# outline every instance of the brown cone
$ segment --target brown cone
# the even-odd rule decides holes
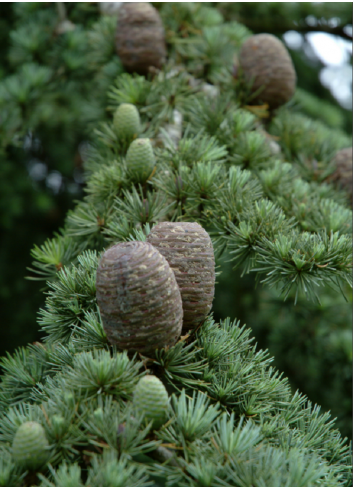
[[[103,255],[97,270],[96,287],[96,293],[104,328],[109,341],[121,350],[136,351],[151,356],[156,349],[174,345],[177,341],[181,333],[183,312],[180,292],[174,275],[168,263],[158,250],[148,243],[136,241],[116,244],[106,251]]]
[[[352,200],[353,192],[352,169],[352,146],[341,150],[337,152],[334,158],[334,161],[336,169],[334,173],[328,177],[327,182],[333,182],[337,185],[346,190],[349,195],[351,202]]]
[[[126,70],[130,72],[135,72],[142,75],[146,75],[149,71],[150,66],[159,69],[165,64],[166,56],[166,48],[164,27],[158,12],[150,3],[139,2],[135,3],[124,2],[120,8],[117,26],[116,37],[116,50]]]
[[[253,79],[252,89],[252,93],[254,93],[263,87],[255,99],[252,99],[251,103],[268,103],[270,109],[274,109],[282,105],[291,99],[295,91],[296,83],[296,73],[290,56],[285,46],[279,39],[272,35],[268,34],[258,34],[251,37],[244,42],[240,51],[239,58],[240,65],[244,74],[245,80],[250,84]]]
[[[198,223],[183,222],[179,223],[163,222],[155,225],[146,240],[159,250],[168,261],[175,275],[180,290],[183,303],[184,316],[182,332],[186,333],[189,329],[195,328],[204,320],[211,309],[214,296],[215,278],[215,262],[212,242],[207,232]]]

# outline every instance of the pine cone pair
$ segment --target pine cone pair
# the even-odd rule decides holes
[[[117,345],[120,350],[138,351],[146,355],[152,355],[155,350],[174,345],[177,341],[181,333],[196,327],[205,319],[211,308],[214,294],[215,266],[213,248],[210,238],[204,229],[196,223],[173,223],[165,222],[155,226],[147,237],[147,242],[136,242],[120,243],[107,250],[103,255],[97,271],[97,299],[106,333],[110,342]]]

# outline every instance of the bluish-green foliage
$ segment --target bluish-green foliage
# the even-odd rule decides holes
[[[156,351],[153,359],[121,352],[108,343],[96,299],[96,271],[102,250],[114,243],[131,240],[143,240],[155,223],[166,220],[199,222],[211,235],[217,260],[226,258],[229,271],[239,267],[244,281],[255,276],[275,298],[303,304],[309,299],[312,308],[325,308],[327,286],[334,288],[335,297],[349,295],[351,286],[351,212],[346,194],[324,181],[334,170],[330,162],[335,151],[349,144],[349,137],[286,107],[269,117],[266,107],[253,107],[244,81],[232,77],[232,59],[251,32],[237,21],[224,22],[221,13],[203,4],[162,4],[159,9],[166,28],[170,61],[152,78],[123,74],[117,57],[112,61],[114,18],[104,17],[88,27],[66,31],[57,45],[40,26],[45,21],[50,29],[59,29],[51,6],[32,4],[15,8],[33,17],[12,34],[11,59],[28,78],[5,80],[0,87],[9,129],[22,136],[29,127],[39,127],[53,117],[53,104],[46,99],[70,91],[71,103],[82,84],[88,91],[95,82],[95,100],[83,90],[77,102],[78,117],[61,105],[57,118],[69,126],[79,123],[93,130],[83,156],[86,196],[67,214],[63,228],[53,237],[32,249],[31,278],[49,281],[46,301],[38,320],[44,334],[42,342],[23,347],[1,359],[3,373],[0,385],[0,481],[1,485],[85,486],[348,486],[351,482],[350,449],[330,418],[298,391],[293,393],[289,382],[274,366],[268,351],[257,348],[250,330],[238,320],[207,318],[200,327],[181,338],[174,346]],[[155,166],[148,179],[137,183],[129,172],[125,146],[114,129],[113,114],[120,103],[136,104],[141,120],[141,138],[150,138],[155,155]],[[48,464],[36,474],[21,468],[12,455],[12,446],[18,427],[31,420],[41,424],[51,449]],[[165,423],[156,429],[133,409],[134,388],[147,373],[157,376],[166,387],[170,399]],[[270,314],[272,342],[282,356],[283,332],[287,327],[296,342],[296,313],[289,320],[277,313],[283,305]],[[347,330],[344,317],[339,334],[333,329],[321,335],[336,354],[341,352]],[[92,20],[91,6],[70,7],[70,21],[74,23],[82,16]],[[49,60],[45,44],[52,41],[58,65],[53,68],[36,66]],[[315,351],[318,368],[327,358]],[[342,371],[350,364],[349,354],[342,362]],[[27,119],[30,103],[34,105],[32,120]],[[28,105],[21,103],[21,94],[27,94]],[[322,341],[312,343],[319,351]],[[339,399],[348,400],[339,390]],[[90,64],[82,62],[89,54]]]

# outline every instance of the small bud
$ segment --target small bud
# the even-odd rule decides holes
[[[135,388],[133,399],[133,405],[137,415],[143,415],[146,423],[152,422],[152,429],[158,429],[166,422],[167,412],[169,401],[168,394],[162,382],[156,377],[152,375],[147,375],[141,378]]]
[[[67,431],[68,427],[67,422],[63,416],[59,415],[54,415],[50,420],[51,425],[53,429],[53,433],[56,439],[59,439],[63,437]]]
[[[304,203],[300,203],[299,207],[300,213],[300,214],[304,216],[305,214],[306,209],[306,205]]]
[[[95,420],[100,421],[102,421],[104,417],[103,409],[100,407],[96,409],[93,414],[95,419]]]
[[[18,429],[13,440],[12,449],[13,458],[16,463],[23,468],[35,470],[42,466],[49,459],[49,448],[48,441],[45,434],[44,428],[37,422],[32,421],[23,423]]]
[[[63,416],[58,415],[54,415],[52,419],[51,418],[51,423],[55,431],[55,434],[59,436],[65,431],[65,420]]]
[[[136,107],[132,104],[126,103],[122,103],[116,110],[114,114],[113,121],[114,128],[118,136],[120,141],[129,143],[138,136],[141,132],[141,126],[139,113]]]
[[[128,174],[134,182],[143,183],[147,181],[153,170],[155,165],[155,158],[152,146],[150,141],[147,137],[142,139],[137,139],[132,142],[128,149],[126,157],[127,169]]]
[[[68,391],[65,391],[64,394],[64,401],[67,407],[73,408],[75,404],[75,399],[73,393]]]

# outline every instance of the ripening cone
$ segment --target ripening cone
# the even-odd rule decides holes
[[[251,103],[268,103],[270,109],[274,109],[282,105],[291,99],[295,91],[296,83],[296,73],[290,56],[284,44],[277,38],[270,34],[257,34],[247,39],[242,46],[239,56],[239,63],[243,72],[245,79],[248,83],[253,83],[251,88],[252,93],[259,92],[255,99],[251,99]]]
[[[120,141],[126,142],[130,142],[138,136],[141,132],[141,126],[139,113],[135,105],[127,103],[122,103],[116,110],[114,114],[113,123],[115,131],[118,136]]]
[[[152,422],[152,429],[158,429],[166,422],[167,410],[169,402],[168,394],[162,382],[156,377],[152,375],[147,375],[141,378],[135,388],[133,396],[133,405],[137,414],[144,414],[144,420],[148,423]]]
[[[211,240],[207,232],[198,223],[184,222],[177,223],[171,222],[163,222],[154,226],[147,237],[147,241],[157,248],[169,263],[175,275],[182,296],[184,315],[182,332],[185,333],[190,329],[197,327],[206,317],[211,309],[214,296],[215,278],[215,263],[214,252]]]
[[[129,147],[126,155],[127,171],[129,176],[134,182],[143,183],[149,178],[154,168],[155,164],[155,158],[152,146],[150,140],[147,138],[141,138],[133,141]]]
[[[126,71],[143,75],[147,75],[151,67],[160,69],[165,62],[167,53],[166,48],[165,33],[162,21],[158,12],[149,2],[138,2],[134,3],[124,2],[119,10],[118,20],[116,34],[116,49],[119,56]]]
[[[117,244],[105,251],[98,266],[96,282],[96,293],[104,328],[109,341],[120,349],[152,356],[155,350],[174,345],[181,334],[183,312],[180,292],[174,274],[165,258],[150,243],[134,241]]]
[[[15,462],[21,467],[34,470],[40,467],[48,460],[49,454],[49,446],[44,429],[38,422],[30,421],[22,424],[18,429],[15,435],[12,446],[12,455]]]

